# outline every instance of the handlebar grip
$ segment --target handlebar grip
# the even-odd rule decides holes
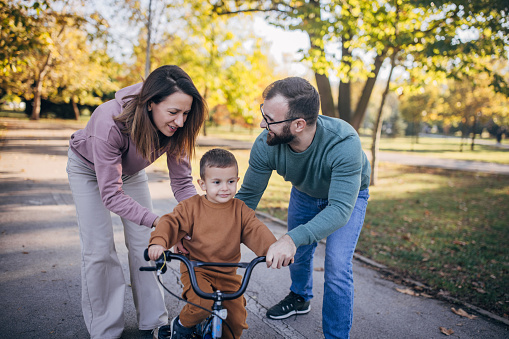
[[[148,253],[148,249],[147,247],[144,251],[144,258],[146,261],[150,261],[150,259]]]
[[[139,270],[142,271],[156,271],[157,269],[156,267],[150,266],[148,267],[140,267]]]

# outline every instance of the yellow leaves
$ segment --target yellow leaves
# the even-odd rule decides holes
[[[427,298],[431,298],[432,297],[428,294],[421,292],[417,292],[409,288],[396,288],[396,291],[400,292],[400,293],[408,295],[417,297],[419,296]],[[418,289],[420,288],[418,287],[417,287]],[[420,289],[422,289],[421,287]]]
[[[454,313],[460,316],[465,317],[472,320],[473,319],[477,318],[477,316],[469,314],[467,312],[460,308],[458,309],[456,309],[452,307],[451,309],[453,313]]]
[[[472,320],[473,319],[477,318],[477,316],[469,314],[467,312],[460,308],[461,309],[456,309],[452,307],[451,310],[454,313],[459,316],[467,318]],[[445,327],[440,326],[439,329],[444,335],[449,336],[455,333],[453,329],[452,328],[448,329]]]
[[[445,327],[439,327],[440,331],[444,334],[448,336],[452,335],[453,333],[454,335],[454,330],[450,329],[446,329]]]
[[[419,293],[417,293],[414,291],[408,288],[404,289],[396,288],[397,291],[401,293],[413,296],[419,296]]]

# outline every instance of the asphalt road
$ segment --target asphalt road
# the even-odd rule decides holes
[[[82,319],[80,303],[80,248],[74,208],[65,170],[68,138],[74,129],[63,126],[0,119],[0,125],[7,125],[7,131],[2,131],[0,143],[0,338],[87,338],[88,334]],[[467,313],[478,316],[471,320],[454,314],[451,309],[465,307],[422,296],[413,296],[397,291],[408,288],[383,278],[383,274],[360,261],[354,260],[355,294],[354,323],[351,338],[443,338],[440,327],[454,331],[450,338],[509,338],[509,326],[466,308]],[[254,271],[246,296],[249,328],[242,338],[323,338],[321,331],[321,300],[323,293],[323,276],[324,244],[319,244],[315,257],[314,288],[315,298],[312,302],[312,310],[309,314],[280,321],[270,320],[264,317],[265,311],[287,294],[290,281],[288,269],[270,270],[260,265]],[[165,173],[149,168],[150,188],[156,213],[165,214],[176,205]],[[128,290],[126,294],[126,325],[123,338],[150,338],[150,333],[138,331],[132,297]],[[127,250],[124,244],[120,219],[114,216],[116,246],[128,282]],[[180,293],[177,263],[172,263],[171,268],[164,276],[166,285],[174,292]],[[171,317],[176,316],[183,304],[167,294],[165,300]],[[278,238],[285,233],[284,227],[278,222],[261,217]],[[249,260],[254,256],[245,249],[244,260]]]

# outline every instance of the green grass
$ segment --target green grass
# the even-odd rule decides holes
[[[395,152],[401,152],[413,155],[427,157],[451,159],[489,162],[503,164],[509,164],[509,148],[497,147],[494,139],[476,139],[473,152],[471,149],[471,139],[463,139],[463,147],[461,152],[460,149],[461,138],[449,137],[419,137],[417,144],[414,137],[399,137],[397,138],[382,138],[380,142],[380,151]],[[371,152],[372,138],[364,135],[361,139],[363,148]],[[489,141],[490,145],[481,144],[479,143]],[[508,144],[507,140],[503,140],[504,145]]]
[[[430,286],[436,291],[443,290],[460,299],[502,315],[509,313],[509,286],[509,227],[509,176],[488,175],[435,169],[417,168],[381,163],[379,185],[370,188],[370,199],[364,227],[357,248],[360,253]]]

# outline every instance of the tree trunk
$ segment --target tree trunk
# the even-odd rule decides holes
[[[378,175],[378,163],[379,141],[380,139],[383,120],[383,109],[387,95],[388,95],[389,91],[392,73],[394,68],[397,52],[395,50],[391,56],[391,66],[387,81],[385,90],[383,94],[377,117],[373,131],[372,141],[372,145],[371,152],[372,150],[371,173],[371,180],[370,184],[374,187],[377,183]]]
[[[203,134],[205,136],[207,136],[206,125],[206,123],[209,118],[209,116],[206,116],[204,120],[202,128]],[[203,98],[205,102],[206,102],[208,94],[208,86],[206,86],[204,92]]]
[[[478,116],[479,113],[474,115],[474,121],[472,129],[471,149],[471,151],[474,151],[474,149],[476,133],[477,126],[479,121]]]
[[[41,99],[42,85],[42,79],[39,77],[36,81],[35,85],[33,102],[32,113],[30,119],[31,120],[39,120],[40,118]]]
[[[147,35],[146,52],[145,73],[145,79],[149,76],[151,67],[150,53],[151,51],[151,32],[152,22],[151,24],[152,18],[152,11],[151,13],[152,5],[152,0],[149,0],[149,5],[148,12],[149,10],[148,17],[148,21],[146,26],[147,28]]]
[[[374,86],[385,56],[385,51],[380,55],[376,56],[374,64],[375,68],[373,72],[375,77],[368,78],[363,89],[361,96],[358,102],[353,116],[351,125],[358,131],[364,119],[368,105],[370,97],[372,93]]]
[[[338,117],[335,110],[333,99],[332,92],[329,79],[325,74],[320,74],[315,71],[315,79],[317,84],[318,90],[320,97],[322,114],[327,116],[334,117]]]
[[[34,100],[32,113],[31,120],[39,120],[40,116],[41,97],[42,87],[42,83],[46,75],[49,70],[50,62],[52,57],[52,53],[50,49],[39,71],[38,77],[35,81],[35,85]],[[56,37],[60,37],[64,30],[66,26],[62,26]]]
[[[80,112],[77,103],[74,99],[75,98],[71,98],[71,103],[73,110],[76,122],[77,121],[80,119]]]
[[[338,112],[339,118],[344,120],[350,124],[352,124],[351,93],[351,81],[344,82],[342,78],[340,80],[338,91]],[[351,56],[351,52],[346,48],[344,46],[345,41],[343,39],[342,56],[342,62],[349,65],[352,64],[348,61],[345,61],[345,56]]]

